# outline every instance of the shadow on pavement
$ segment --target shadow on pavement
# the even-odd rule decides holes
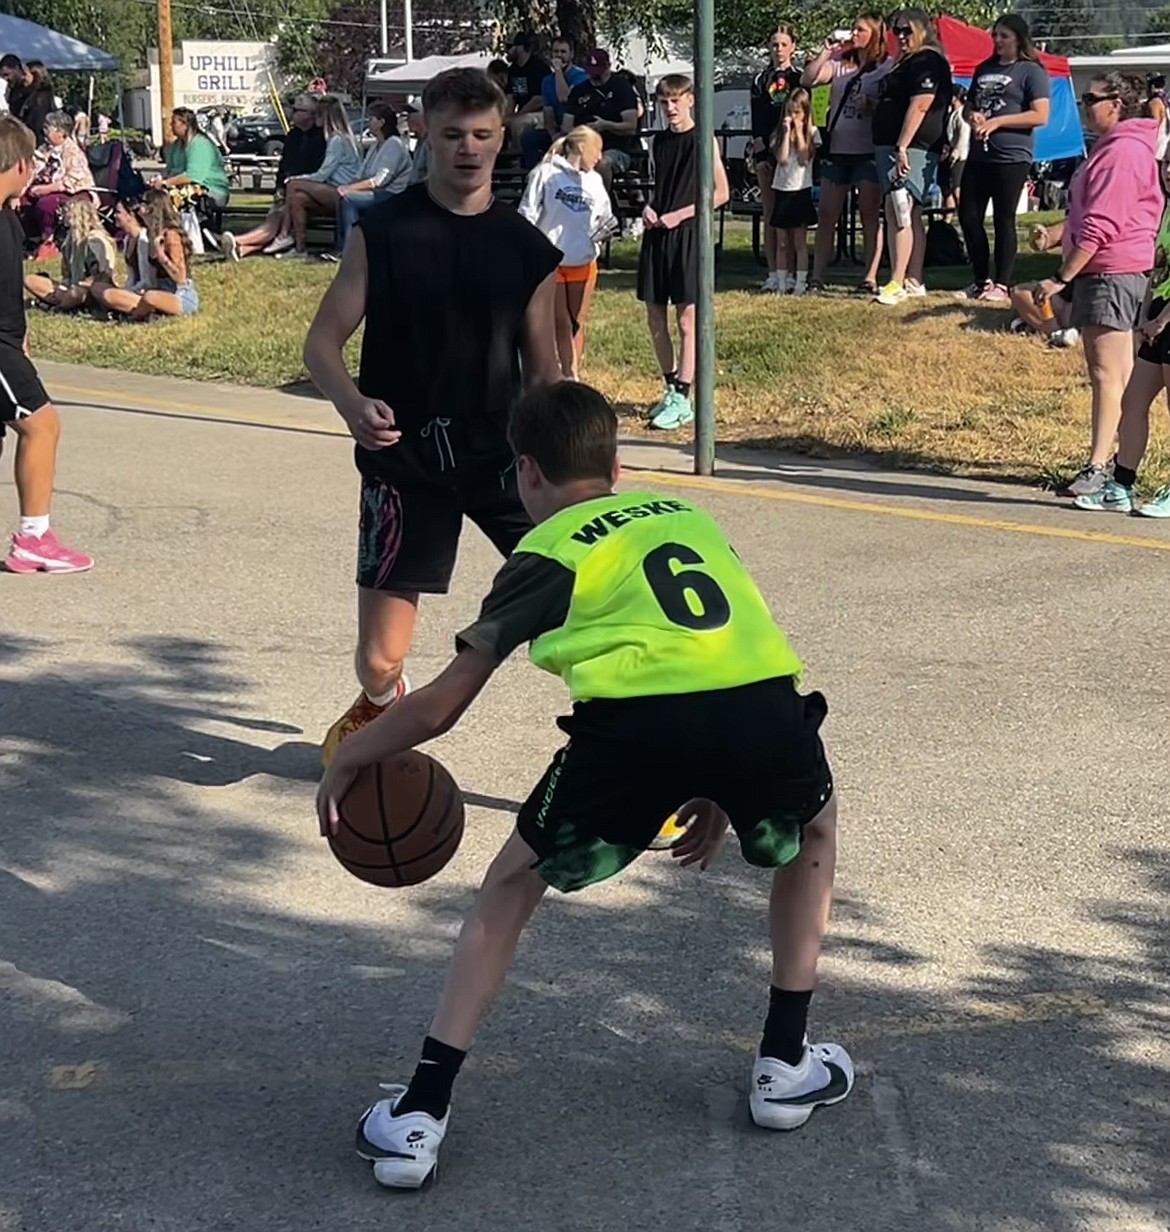
[[[1130,962],[1019,944],[987,950],[983,975],[964,988],[905,978],[935,961],[898,943],[898,922],[862,894],[841,893],[814,1019],[817,1032],[853,1047],[861,1071],[854,1097],[792,1137],[754,1131],[743,1113],[745,1071],[768,996],[766,881],[733,858],[700,881],[649,857],[628,873],[620,900],[610,886],[581,897],[550,896],[520,948],[516,969],[461,1078],[440,1185],[425,1197],[428,1228],[755,1229],[1082,1229],[1113,1215],[1128,1230],[1163,1213],[1170,1187],[1165,1146],[1165,1076],[1142,1040],[1166,1029],[1170,855],[1158,849],[1113,853],[1140,870],[1146,895],[1088,907],[1139,948]],[[349,1154],[353,1120],[379,1080],[409,1076],[477,870],[452,871],[396,900],[345,879],[313,835],[308,788],[274,792],[266,825],[233,817],[215,790],[274,757],[238,736],[208,736],[195,723],[280,733],[289,725],[235,714],[248,691],[215,643],[156,638],[135,642],[138,669],[3,681],[4,818],[0,836],[0,1031],[8,1067],[1,1103],[0,1211],[23,1229],[364,1229],[403,1212]],[[320,918],[318,895],[292,908],[287,886],[309,886],[352,908],[345,919]],[[507,809],[512,801],[471,796],[474,802]]]

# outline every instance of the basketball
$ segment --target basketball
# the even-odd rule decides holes
[[[333,854],[347,871],[367,883],[380,886],[405,886],[424,882],[439,872],[453,857],[463,836],[465,813],[462,795],[453,777],[438,761],[419,751],[408,751],[363,768],[340,803],[338,832],[328,837]]]

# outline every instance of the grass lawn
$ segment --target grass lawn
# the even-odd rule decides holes
[[[1038,340],[1007,335],[1008,310],[967,304],[952,296],[970,274],[965,269],[927,270],[931,296],[889,310],[849,296],[859,272],[851,266],[830,272],[842,285],[833,295],[795,300],[754,294],[761,273],[752,256],[748,227],[731,224],[718,274],[716,391],[719,438],[826,457],[865,453],[889,465],[1048,482],[1081,466],[1088,448],[1089,397],[1081,351],[1051,352]],[[141,325],[111,325],[83,317],[30,312],[33,356],[144,372],[279,387],[304,380],[300,352],[307,327],[335,267],[257,258],[232,266],[211,260],[195,269],[203,309],[195,318]],[[634,298],[637,245],[615,245],[611,269],[603,271],[589,324],[585,376],[632,415],[658,398],[660,383],[641,308]],[[1157,413],[1143,477],[1147,486],[1170,481],[1170,450],[1165,413]],[[1054,267],[1055,257],[1022,254],[1019,278],[1037,278]]]

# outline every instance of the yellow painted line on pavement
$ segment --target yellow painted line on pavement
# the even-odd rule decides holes
[[[971,1000],[924,1011],[915,1009],[840,1025],[840,1033],[850,1044],[909,1036],[927,1036],[1067,1020],[1102,1015],[1111,1008],[1104,998],[1083,990],[1028,993],[1015,999],[1001,1001]],[[152,1061],[120,1068],[100,1059],[50,1067],[45,1083],[52,1092],[94,1092],[166,1086],[181,1087],[228,1086],[272,1081],[274,1072],[263,1062],[220,1057]],[[685,1041],[701,1045],[722,1044],[748,1053],[758,1047],[758,1034],[749,1036],[731,1032],[705,1033],[701,1029],[685,1027],[676,1034]],[[473,1067],[479,1072],[508,1076],[521,1071],[524,1061],[504,1051],[476,1055]],[[308,1068],[317,1077],[339,1076],[362,1069],[376,1070],[380,1059],[351,1057],[332,1066],[314,1063]]]
[[[1135,548],[1170,553],[1170,540],[1159,539],[990,518],[788,490],[758,484],[674,473],[630,465],[623,469],[658,484],[703,490],[726,496],[755,497],[773,501],[976,529]],[[310,435],[349,437],[344,428],[303,423],[291,418],[222,410],[158,398],[145,399],[125,394],[105,394],[57,383],[55,390],[106,410],[124,410],[167,417],[198,418],[214,422],[288,430]],[[104,405],[103,397],[126,405]],[[931,499],[928,486],[923,487],[923,500]]]

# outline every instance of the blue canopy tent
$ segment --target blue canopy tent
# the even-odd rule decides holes
[[[1041,52],[1038,58],[1050,75],[1051,87],[1050,120],[1045,126],[1036,130],[1034,159],[1039,162],[1052,162],[1063,159],[1082,157],[1085,152],[1084,133],[1067,58]],[[994,43],[988,32],[944,16],[938,20],[938,32],[946,55],[951,64],[955,82],[968,87],[976,67],[994,53]]]
[[[5,14],[0,14],[0,54],[16,54],[22,61],[41,60],[50,71],[104,72],[119,70],[119,61],[115,56],[31,21]]]

